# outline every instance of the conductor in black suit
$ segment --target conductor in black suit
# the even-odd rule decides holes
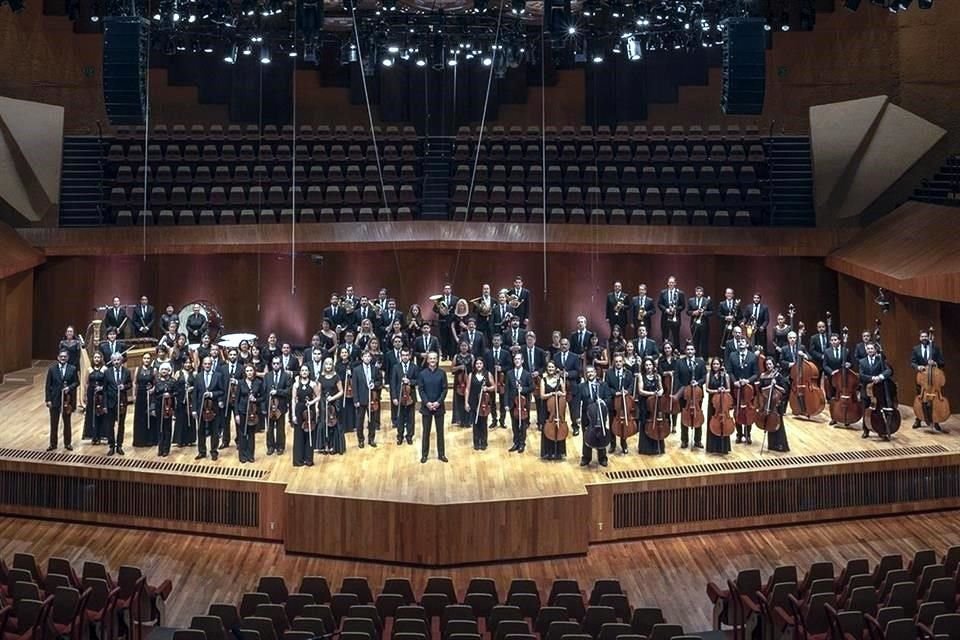
[[[58,434],[61,417],[63,422],[63,435],[64,445],[67,450],[72,450],[72,439],[71,414],[63,412],[63,403],[66,396],[71,396],[71,402],[76,409],[76,390],[80,384],[76,367],[68,363],[69,354],[66,350],[62,350],[58,353],[57,362],[48,368],[45,384],[45,404],[49,410],[50,420],[50,444],[47,451],[54,451],[58,445]]]
[[[919,344],[913,348],[911,355],[911,366],[913,370],[919,373],[925,372],[929,366],[935,366],[942,369],[944,366],[944,359],[941,349],[937,345],[932,343],[930,339],[930,333],[927,331],[921,331],[919,335]],[[920,428],[921,424],[920,416],[917,416],[913,425],[913,429]],[[944,431],[939,423],[934,423],[933,426],[938,431]],[[919,385],[917,391],[918,395],[920,391]]]
[[[447,380],[446,373],[438,368],[439,355],[435,352],[430,352],[426,357],[426,367],[419,371],[417,381],[417,387],[421,402],[420,410],[423,426],[421,457],[421,463],[426,463],[429,454],[431,431],[435,425],[437,437],[437,449],[438,459],[443,462],[449,462],[445,455],[444,434],[444,424],[445,400],[447,392]]]
[[[881,354],[877,353],[876,344],[869,343],[865,345],[866,357],[859,361],[859,371],[861,386],[861,397],[865,409],[871,406],[871,399],[867,391],[867,386],[872,383],[885,383],[892,377],[892,371]],[[867,424],[866,412],[863,421],[863,438],[869,438],[869,428]],[[889,436],[884,436],[884,439],[889,439]]]
[[[153,331],[155,312],[154,307],[150,305],[147,296],[141,296],[140,302],[134,310],[133,317],[133,330],[135,337],[152,337]]]
[[[667,280],[667,287],[660,292],[657,305],[661,315],[660,323],[663,343],[668,341],[675,346],[679,345],[680,329],[680,319],[685,308],[686,300],[685,293],[676,286],[676,277],[671,275]]]

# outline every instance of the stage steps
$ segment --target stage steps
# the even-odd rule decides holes
[[[815,226],[816,220],[813,201],[813,182],[810,140],[808,136],[777,136],[766,139],[765,144],[769,167],[769,189],[771,205],[770,222],[771,226],[808,227]]]
[[[444,137],[434,136],[426,139],[425,146],[425,153],[422,163],[424,179],[421,196],[420,217],[426,220],[446,220],[449,216],[449,201],[453,147],[455,140],[451,137]]]
[[[948,206],[960,207],[960,156],[950,156],[945,161],[938,172],[931,178],[925,178],[914,191],[912,198],[914,200]]]
[[[63,145],[59,221],[59,227],[82,227],[97,226],[102,223],[101,205],[103,198],[103,161],[105,152],[102,140],[97,136],[65,136]]]
[[[49,360],[34,360],[29,368],[14,371],[4,374],[2,383],[0,383],[0,392],[7,391],[15,388],[26,387],[44,384],[47,369],[55,361]]]

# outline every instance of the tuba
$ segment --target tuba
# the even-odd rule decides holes
[[[431,296],[427,299],[434,303],[434,309],[440,316],[447,316],[450,312],[450,308],[442,294],[436,294]]]
[[[469,301],[476,307],[478,315],[488,318],[492,312],[492,298],[488,298],[485,303],[483,296],[480,296]]]
[[[353,313],[355,309],[355,304],[352,299],[345,299],[339,304],[344,314],[349,315]]]

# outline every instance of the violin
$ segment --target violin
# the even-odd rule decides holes
[[[809,418],[822,412],[826,405],[826,400],[818,381],[819,370],[815,363],[807,359],[800,346],[805,330],[802,321],[798,327],[797,350],[797,359],[790,367],[791,386],[789,400],[791,410],[795,416],[804,416]]]
[[[104,387],[100,386],[96,386],[94,389],[93,399],[94,403],[94,415],[99,416],[107,415],[107,409],[105,399]]]
[[[462,366],[461,370],[457,371],[455,385],[456,393],[462,397],[466,397],[469,377],[466,366]]]
[[[499,369],[496,373],[496,389],[497,393],[501,395],[505,393],[505,373]]]
[[[732,414],[734,407],[734,399],[729,388],[729,377],[724,369],[721,369],[721,386],[718,391],[712,394],[711,403],[714,412],[708,423],[708,427],[711,433],[718,437],[729,437],[735,430],[735,423]]]
[[[275,395],[271,396],[270,405],[270,419],[274,421],[279,420],[282,415],[280,408],[279,398]]]
[[[335,408],[329,401],[329,396],[323,396],[322,401],[324,405],[325,423],[328,428],[334,428],[337,424],[337,413]]]
[[[755,410],[756,418],[754,424],[760,429],[767,432],[773,432],[779,430],[781,426],[781,415],[778,409],[783,400],[784,389],[777,384],[777,379],[780,373],[780,368],[775,368],[769,377],[761,376],[758,393],[755,398]],[[770,382],[764,386],[763,381]]]
[[[562,389],[546,400],[547,418],[543,428],[543,433],[545,438],[551,441],[555,441],[566,440],[569,435],[569,427],[567,419],[567,403],[565,390]]]
[[[516,394],[512,408],[512,412],[519,421],[527,420],[529,416],[528,398],[522,393],[519,379],[517,380],[516,387]]]
[[[919,391],[914,401],[914,410],[917,419],[925,422],[929,425],[938,424],[948,419],[950,415],[950,404],[943,394],[943,389],[946,379],[942,369],[934,363],[928,362],[923,364],[924,370],[917,372],[916,381]],[[928,331],[930,338],[930,355],[933,356],[934,330],[931,326]]]
[[[490,414],[492,409],[490,391],[483,390],[480,395],[478,411],[481,417],[488,417]]]
[[[168,389],[164,391],[162,398],[162,414],[163,418],[171,418],[174,416],[175,406],[175,400],[173,395]]]
[[[368,408],[369,412],[380,412],[381,396],[382,388],[373,388],[369,392]]]
[[[679,404],[674,401],[672,394],[665,393],[662,378],[658,378],[658,389],[660,395],[651,395],[646,397],[647,417],[644,426],[645,433],[649,438],[659,441],[665,440],[671,434],[673,407],[679,408]]]
[[[638,433],[638,425],[635,416],[635,401],[632,395],[626,389],[620,389],[615,395],[614,402],[616,406],[617,413],[613,421],[612,430],[615,435],[623,439],[627,439],[632,436]]]
[[[414,404],[414,401],[412,395],[412,386],[410,382],[403,382],[401,386],[401,391],[400,398],[399,402],[400,406],[410,406]]]
[[[246,418],[245,422],[246,426],[255,426],[259,423],[259,418],[256,405],[257,399],[253,392],[252,385],[248,397],[246,408]]]
[[[859,395],[859,376],[853,373],[845,364],[831,375],[830,383],[834,392],[829,404],[831,420],[847,426],[858,422],[863,416],[863,408]],[[842,343],[845,350],[848,342],[849,332],[848,327],[842,327]]]

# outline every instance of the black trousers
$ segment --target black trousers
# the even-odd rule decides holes
[[[488,424],[489,416],[475,415],[472,425],[473,444],[474,448],[485,448],[488,443]]]
[[[122,448],[125,434],[125,410],[122,415],[118,414],[118,408],[114,407],[109,410],[107,416],[107,424],[103,425],[108,445],[112,448]]]
[[[513,444],[517,446],[525,446],[526,440],[526,431],[529,424],[529,418],[525,420],[520,421],[516,412],[511,411],[511,424],[513,436]]]
[[[275,420],[268,417],[267,421],[266,438],[266,442],[267,448],[279,451],[284,450],[286,445],[285,424],[285,414],[281,414],[279,418]]]
[[[581,461],[591,462],[594,449],[584,442],[582,446],[582,452]],[[596,449],[598,462],[607,461],[607,452],[606,447]]]
[[[679,345],[680,321],[672,322],[668,320],[666,315],[662,316],[660,324],[662,336],[662,342],[669,341],[676,349]]]
[[[301,466],[313,463],[314,455],[314,441],[315,437],[314,432],[305,430],[300,426],[295,425],[293,437],[293,466]]]
[[[437,438],[437,451],[438,457],[445,457],[444,430],[444,412],[441,411],[434,413],[429,412],[421,413],[423,425],[422,444],[422,457],[429,457],[431,434],[432,429],[435,425]]]
[[[396,407],[397,411],[397,438],[398,442],[405,438],[411,440],[414,436],[415,430],[414,409],[413,404],[409,406],[400,406]]]
[[[506,424],[506,408],[505,393],[493,393],[491,396],[491,415],[495,416],[499,416],[497,423],[502,426]]]
[[[375,442],[376,433],[379,428],[379,412],[375,412],[371,413],[367,405],[361,405],[355,408],[356,424],[356,430],[358,442],[364,442],[364,434],[363,429],[365,420],[368,422],[367,427],[367,442]]]
[[[236,440],[238,452],[241,459],[253,461],[255,453],[255,435],[260,426],[260,424],[246,425],[246,416],[242,414],[237,414],[237,418],[240,422],[236,427]]]
[[[206,441],[208,437],[210,441],[210,451],[214,452],[217,451],[220,441],[220,427],[218,423],[218,417],[209,422],[198,420],[198,431],[197,438],[198,454],[204,456],[208,454]]]
[[[169,454],[171,446],[173,423],[173,417],[161,417],[159,419],[158,450],[159,455]]]
[[[690,444],[689,436],[691,428],[681,424],[681,443]],[[697,427],[692,429],[694,437],[694,444],[702,444],[703,427]]]
[[[691,323],[691,327],[692,341],[696,351],[697,355],[706,359],[710,354],[709,334],[710,332],[707,326],[707,321],[705,318],[699,328],[695,324]]]
[[[223,415],[220,421],[220,437],[224,447],[228,446],[231,440],[231,425],[234,424],[234,410],[232,406],[226,406],[223,411]]]
[[[736,432],[739,437],[751,437],[752,425],[748,424],[744,425],[736,424]]]
[[[63,428],[63,440],[65,446],[71,446],[72,442],[72,428],[71,424],[72,418],[72,414],[63,414],[62,407],[49,407],[50,421],[50,447],[58,447],[58,442],[59,428],[62,416]]]

